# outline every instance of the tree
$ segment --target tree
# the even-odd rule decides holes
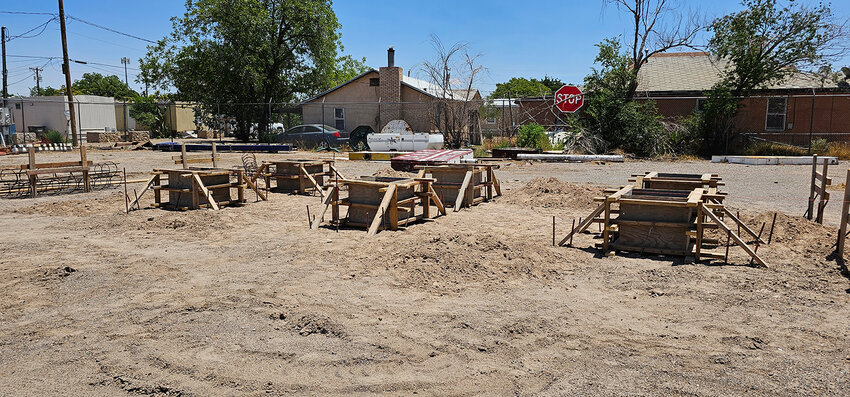
[[[203,113],[232,117],[236,120],[238,138],[248,140],[252,123],[257,123],[261,133],[266,132],[276,103],[292,102],[318,91],[337,79],[335,65],[340,45],[340,25],[333,11],[330,0],[187,0],[185,16],[173,19],[173,33],[157,45],[148,47],[148,53],[140,64],[144,80],[162,87],[172,87],[176,90],[175,99],[198,102]]]
[[[372,69],[365,64],[367,58],[356,59],[349,55],[338,57],[332,69],[332,70],[327,73],[326,80],[323,84],[320,91],[330,89],[350,80],[367,71]]]
[[[628,98],[633,98],[638,86],[637,74],[641,68],[651,56],[678,48],[693,48],[697,33],[702,30],[702,24],[699,16],[695,11],[685,15],[679,11],[683,8],[674,0],[605,0],[609,3],[615,4],[618,9],[624,9],[629,13],[633,23],[632,35],[626,43],[630,51],[630,61],[635,71],[634,76],[630,82],[626,93]]]
[[[780,81],[803,70],[816,70],[847,54],[846,22],[837,22],[828,6],[823,4],[810,8],[791,0],[783,7],[778,6],[776,0],[745,0],[742,4],[745,10],[716,19],[708,30],[715,32],[709,43],[709,49],[716,58],[728,61],[725,71],[725,79],[730,86],[734,97],[745,96],[752,90]]]
[[[549,87],[542,82],[536,79],[528,79],[520,77],[515,77],[505,82],[496,84],[496,89],[488,96],[493,99],[500,98],[513,98],[530,97],[548,95],[553,92]]]
[[[165,120],[165,107],[159,104],[161,98],[153,96],[142,96],[138,95],[133,98],[133,103],[129,110],[129,114],[139,123],[147,127],[151,130],[152,137],[167,137],[169,132]]]
[[[46,87],[40,88],[40,90],[33,86],[30,90],[30,96],[56,96],[63,95],[65,91],[65,87],[63,86],[58,89],[48,86]]]
[[[661,122],[661,118],[654,103],[648,100],[634,101],[627,94],[637,71],[631,67],[631,57],[621,53],[621,46],[617,39],[608,39],[597,45],[599,52],[594,62],[601,68],[593,68],[591,73],[584,80],[586,106],[580,116],[578,125],[573,126],[574,130],[583,134],[587,131],[628,152],[647,157],[668,153],[670,148]]]
[[[133,90],[128,87],[119,77],[114,75],[104,76],[98,73],[84,73],[82,78],[76,81],[72,84],[73,92],[76,94],[104,96],[120,99],[129,99],[137,95]]]
[[[559,89],[565,85],[565,83],[559,79],[551,77],[550,78],[547,74],[540,82],[544,85],[549,88],[550,91],[554,93]]]
[[[426,75],[429,81],[436,87],[433,114],[429,119],[434,120],[435,127],[443,133],[445,142],[449,147],[458,148],[464,143],[464,133],[473,129],[472,120],[478,121],[478,113],[481,103],[478,96],[478,92],[474,87],[485,68],[477,62],[481,54],[471,54],[466,43],[456,43],[447,48],[436,35],[431,35],[431,44],[435,51],[435,57],[422,63],[422,70]]]

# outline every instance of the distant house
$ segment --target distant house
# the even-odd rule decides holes
[[[816,77],[799,72],[782,82],[754,92],[751,96],[742,100],[741,107],[735,121],[739,131],[767,139],[801,145],[808,143],[810,132],[814,138],[825,138],[831,140],[850,140],[850,90],[838,87],[836,83],[830,81],[822,82]],[[704,52],[661,53],[650,57],[639,72],[637,98],[654,100],[661,114],[668,118],[682,117],[702,110],[705,100],[705,92],[721,79],[726,62],[716,59]]]
[[[394,65],[394,51],[391,47],[388,51],[388,65],[377,70],[369,70],[356,77],[301,103],[304,124],[324,124],[349,132],[360,126],[368,126],[378,132],[389,122],[396,119],[404,120],[417,132],[438,132],[438,119],[441,111],[439,103],[458,101],[480,101],[481,97],[479,91],[452,90],[444,92],[434,84],[405,75],[402,68]],[[465,128],[469,130],[477,129],[477,105],[474,113],[467,119]]]
[[[39,130],[55,130],[61,132],[70,139],[70,125],[69,108],[67,100],[64,96],[51,96],[49,97],[30,97],[8,98],[7,102],[12,111],[13,122],[15,123],[17,132],[25,132]],[[81,142],[86,142],[86,136],[88,132],[107,132],[116,130],[115,100],[113,98],[89,95],[76,95],[74,99],[74,108],[76,115],[76,134]]]

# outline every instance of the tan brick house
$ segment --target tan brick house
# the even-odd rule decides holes
[[[416,132],[439,132],[437,120],[440,109],[438,103],[446,103],[445,98],[450,101],[481,100],[480,93],[476,90],[471,93],[457,91],[441,92],[439,87],[428,82],[405,75],[402,68],[394,65],[394,51],[391,47],[388,51],[388,65],[377,70],[373,69],[301,103],[303,122],[307,124],[326,124],[345,131],[351,131],[359,126],[370,126],[374,131],[379,131],[390,121],[397,119],[405,120]],[[477,124],[465,127],[469,129],[477,128]]]

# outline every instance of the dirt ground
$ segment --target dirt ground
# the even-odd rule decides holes
[[[850,388],[850,277],[832,257],[841,193],[834,190],[824,227],[804,220],[810,166],[743,166],[702,162],[634,162],[619,164],[505,164],[499,171],[504,197],[398,231],[369,236],[363,230],[308,229],[306,208],[319,209],[320,198],[273,193],[269,202],[250,202],[242,207],[184,212],[150,209],[124,214],[123,189],[114,188],[90,193],[0,201],[0,395],[155,395],[178,396],[233,395],[688,395],[847,395]],[[551,221],[556,216],[558,237],[565,235],[573,218],[584,217],[592,210],[590,198],[603,188],[623,185],[631,173],[651,170],[721,174],[730,205],[754,228],[779,213],[772,243],[759,249],[770,269],[751,268],[742,252],[733,248],[729,266],[716,262],[690,263],[672,257],[600,256],[591,234],[578,235],[573,248],[552,246]],[[152,168],[171,167],[171,153],[90,150],[88,159],[118,161],[130,179],[143,179]],[[339,170],[350,176],[386,174],[387,163],[339,161]],[[329,157],[329,154],[258,154],[259,159]],[[73,153],[39,154],[39,162],[75,159]],[[846,165],[830,167],[835,184],[845,183]],[[25,156],[1,156],[0,166],[26,162]],[[241,164],[240,154],[223,154],[226,166]]]

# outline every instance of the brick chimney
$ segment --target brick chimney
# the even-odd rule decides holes
[[[394,60],[394,51],[393,47],[389,47],[388,52],[388,59],[387,66],[379,69],[380,86],[379,95],[382,103],[381,105],[380,120],[381,124],[379,129],[388,122],[397,119],[401,119],[401,105],[398,103],[401,102],[401,84],[403,77],[403,71],[401,67],[396,67]]]

